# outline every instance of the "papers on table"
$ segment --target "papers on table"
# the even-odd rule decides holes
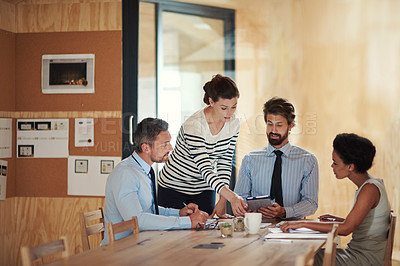
[[[326,239],[328,234],[329,233],[324,233],[306,228],[291,229],[290,228],[289,233],[285,233],[279,228],[269,228],[270,232],[270,233],[265,236],[266,239]]]
[[[288,229],[289,233],[304,233],[315,234],[319,234],[322,232],[314,230],[307,228],[301,227],[303,228],[293,229]]]
[[[260,228],[261,229],[265,228],[271,225],[273,223],[261,223]]]

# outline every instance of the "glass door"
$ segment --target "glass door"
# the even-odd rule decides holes
[[[234,35],[235,11],[230,9],[162,0],[123,0],[123,146],[123,158],[129,156],[133,149],[133,134],[136,123],[147,117],[161,117],[169,123],[174,145],[180,127],[187,117],[204,106],[203,99],[203,85],[215,75],[219,73],[235,79],[235,40]],[[232,167],[231,189],[235,182],[235,163]],[[228,213],[230,208],[228,203]]]
[[[214,75],[218,73],[225,74],[224,65],[224,34],[223,21],[218,19],[209,18],[163,11],[161,15],[162,32],[160,52],[160,67],[158,88],[157,93],[158,97],[157,106],[158,116],[169,122],[172,136],[176,136],[182,123],[193,113],[205,106],[203,102],[203,85]]]
[[[203,84],[211,79],[213,75],[220,73],[234,78],[234,10],[176,2],[162,1],[140,1],[139,32],[139,56],[138,121],[150,116],[162,118],[170,124],[170,130],[174,143],[180,127],[187,117],[204,106],[203,99]]]

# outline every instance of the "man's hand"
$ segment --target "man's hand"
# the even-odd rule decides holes
[[[258,210],[258,212],[262,213],[262,216],[266,218],[284,218],[286,217],[286,213],[285,208],[281,206],[277,203],[275,203],[271,206],[266,207],[268,208],[263,208],[263,207]]]
[[[189,216],[191,220],[191,228],[196,228],[196,226],[200,223],[201,225],[201,223],[205,224],[209,215],[208,214],[208,213],[198,210]]]
[[[197,205],[193,203],[189,203],[186,207],[182,208],[179,212],[179,216],[188,216],[194,213],[199,210],[198,205]]]

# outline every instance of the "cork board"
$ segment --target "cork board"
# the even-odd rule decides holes
[[[122,152],[121,112],[122,108],[122,66],[121,62],[122,52],[122,36],[120,31],[102,31],[98,32],[31,33],[16,34],[16,64],[15,103],[16,116],[39,118],[52,118],[53,114],[60,118],[69,118],[69,154],[82,156],[121,156]],[[95,53],[95,94],[42,94],[41,87],[41,59],[43,54],[62,54],[65,53],[71,54],[88,53]],[[56,197],[67,196],[67,172],[68,158],[17,158],[16,163],[16,196],[32,197]],[[74,147],[74,117],[89,118],[88,114],[93,114],[95,119],[95,132],[94,147]]]
[[[89,111],[112,110],[122,110],[122,35],[120,31],[102,31],[98,32],[28,33],[16,34],[16,110],[21,111]],[[95,54],[95,94],[65,94],[57,95],[53,94],[47,95],[42,94],[41,85],[41,62],[43,54],[84,54],[82,53]]]

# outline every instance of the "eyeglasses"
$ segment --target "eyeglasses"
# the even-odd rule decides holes
[[[216,222],[208,223],[199,223],[197,224],[195,229],[196,231],[207,230],[212,230],[217,228],[218,222],[219,221],[214,221]]]

